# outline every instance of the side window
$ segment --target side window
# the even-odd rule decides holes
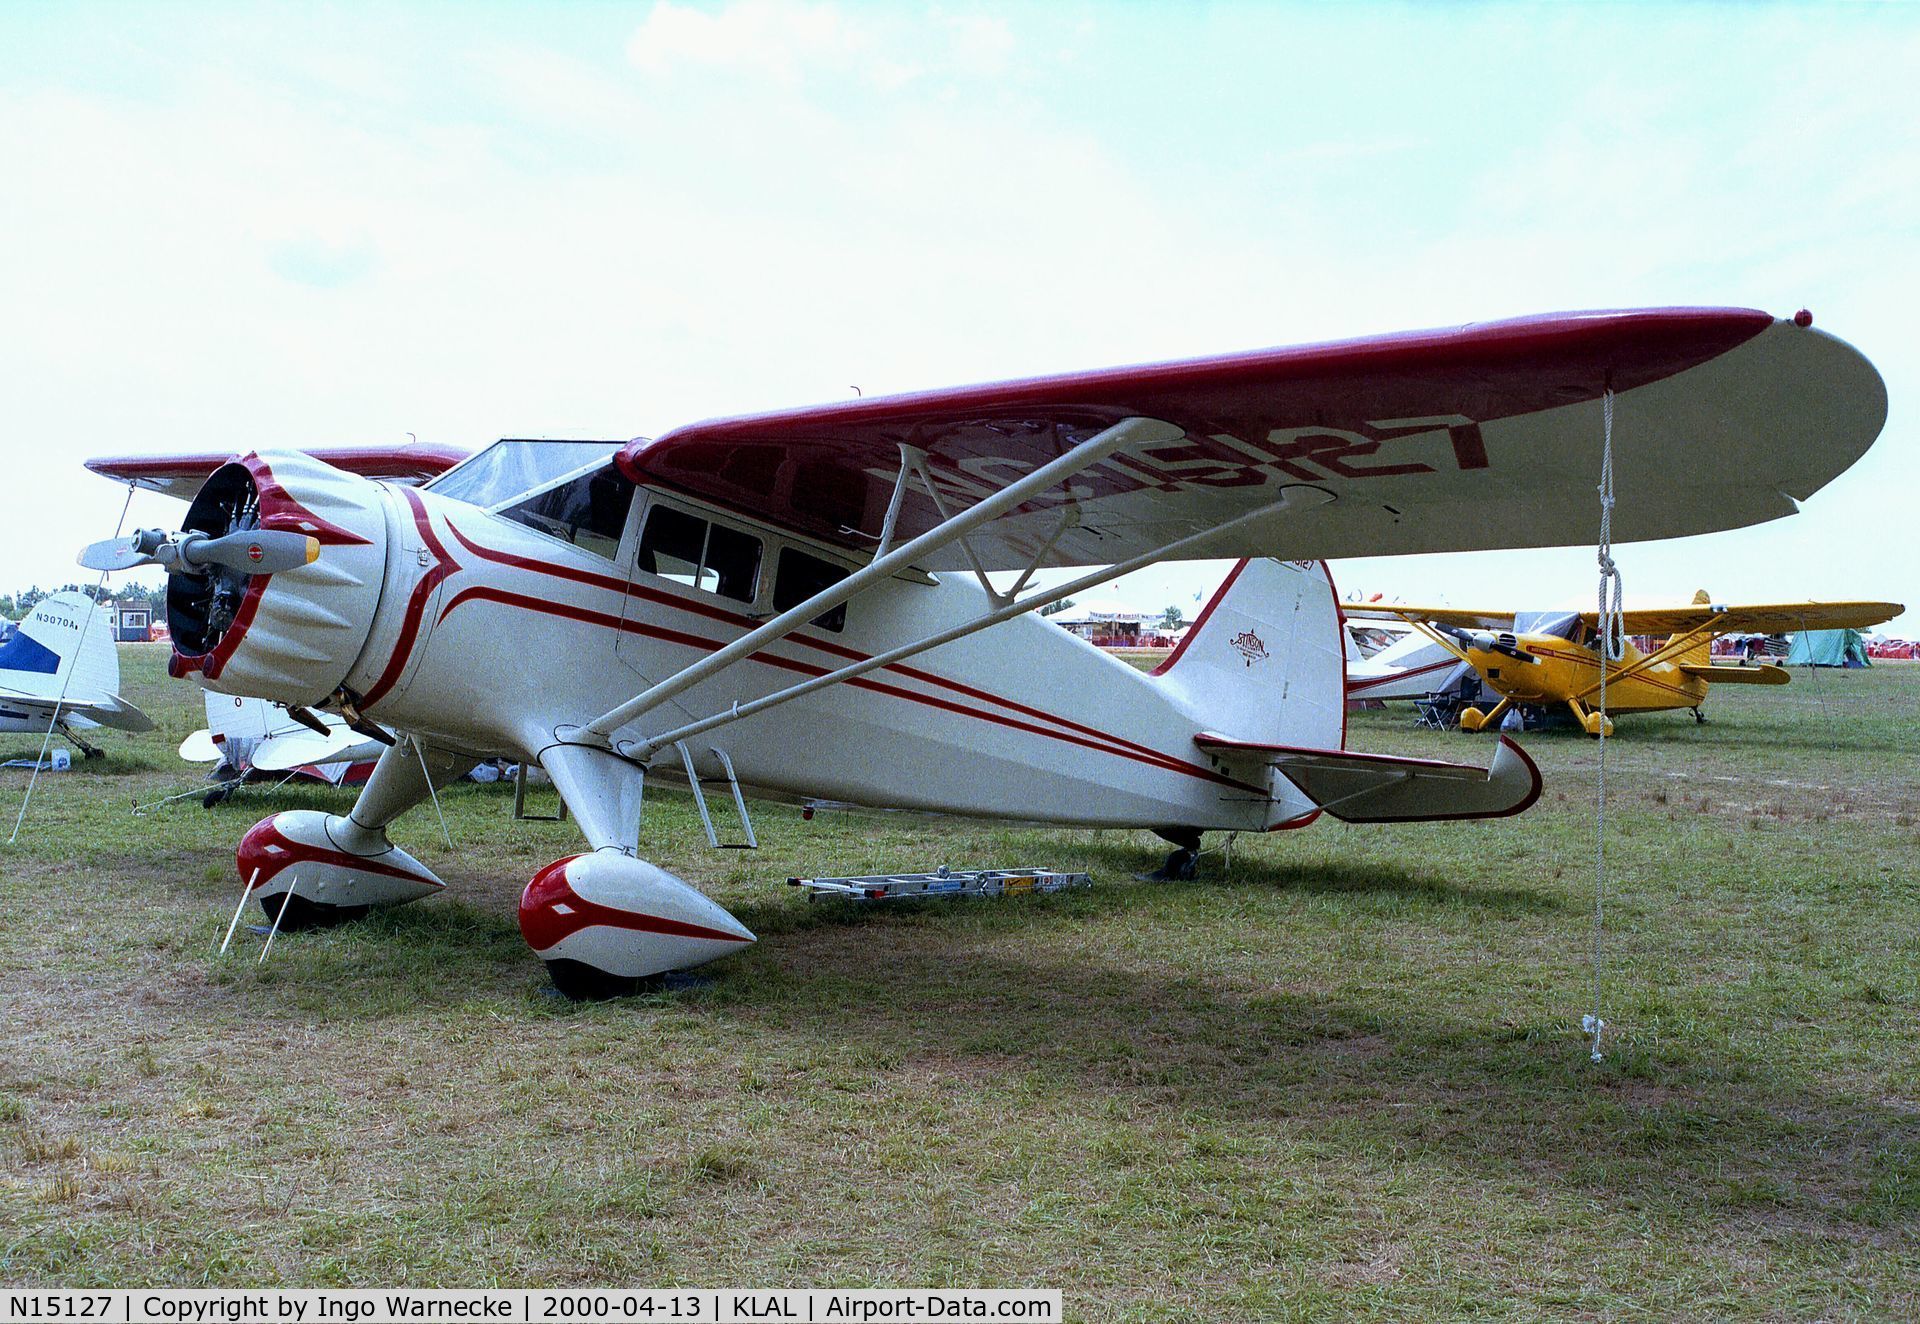
[[[844,568],[788,546],[780,551],[774,594],[775,612],[782,612],[800,604],[821,591],[846,578],[850,572]],[[815,618],[811,624],[837,633],[844,628],[847,606],[843,603]]]
[[[638,551],[638,568],[644,572],[658,575],[679,583],[712,591],[715,581],[701,582],[699,570],[706,534],[706,521],[670,507],[655,506],[648,514]]]
[[[737,530],[713,523],[709,528],[702,575],[713,580],[711,590],[723,596],[746,602],[754,600],[762,548],[760,540]]]
[[[723,525],[711,525],[706,520],[669,507],[655,506],[648,514],[638,549],[637,567],[640,571],[743,602],[752,602],[756,596],[762,545],[759,539]]]
[[[498,512],[505,517],[611,560],[615,558],[634,492],[634,485],[610,465],[538,494]]]

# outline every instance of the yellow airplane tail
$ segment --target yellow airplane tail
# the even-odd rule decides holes
[[[1711,636],[1703,635],[1697,643],[1672,656],[1669,660],[1684,666],[1706,666],[1711,664]],[[1692,600],[1694,605],[1706,605],[1713,601],[1705,589],[1696,590]],[[1675,637],[1670,635],[1669,642]]]

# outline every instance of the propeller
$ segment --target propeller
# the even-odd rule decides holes
[[[194,530],[173,534],[150,528],[128,536],[92,543],[79,554],[79,565],[98,571],[120,571],[147,565],[161,565],[171,573],[200,575],[217,566],[247,574],[271,574],[313,563],[320,553],[318,539],[294,532],[256,529],[239,531],[216,537]]]
[[[1530,664],[1538,664],[1541,660],[1520,646],[1516,637],[1510,633],[1496,634],[1490,631],[1476,631],[1443,624],[1435,624],[1436,629],[1454,640],[1464,648],[1502,655]]]

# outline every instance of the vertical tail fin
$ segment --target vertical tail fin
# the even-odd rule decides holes
[[[72,702],[97,701],[118,694],[119,669],[109,613],[78,592],[61,592],[42,599],[0,650],[0,670],[8,674],[7,684],[14,689],[40,697],[55,698],[64,691]]]
[[[1236,565],[1174,652],[1154,675],[1199,714],[1209,731],[1241,740],[1314,749],[1340,749],[1344,746],[1346,633],[1332,582],[1323,562],[1243,560]]]
[[[1711,661],[1711,635],[1702,635],[1698,641],[1667,660],[1679,664],[1709,665]],[[1713,600],[1704,588],[1696,591],[1692,599],[1693,605],[1708,605]],[[1668,643],[1676,636],[1669,635]]]

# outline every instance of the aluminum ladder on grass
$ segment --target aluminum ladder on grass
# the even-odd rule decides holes
[[[1042,868],[955,870],[943,866],[934,872],[842,877],[788,878],[788,884],[806,889],[809,901],[825,896],[838,897],[862,903],[947,896],[971,896],[988,897],[1051,892],[1091,887],[1090,874]]]

